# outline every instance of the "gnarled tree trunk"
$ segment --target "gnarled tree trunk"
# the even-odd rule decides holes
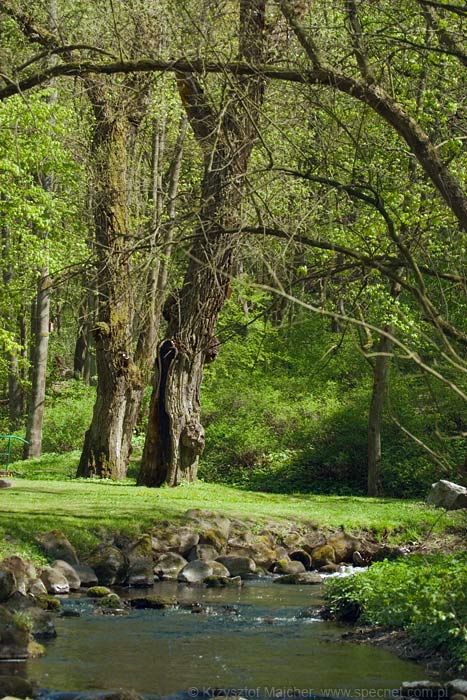
[[[204,431],[200,421],[200,390],[205,362],[215,359],[219,347],[214,333],[219,313],[229,292],[229,284],[241,232],[241,207],[248,162],[255,140],[257,119],[264,92],[264,83],[260,76],[239,80],[227,97],[227,102],[221,114],[216,114],[196,80],[190,75],[178,75],[179,91],[194,133],[204,153],[204,165],[199,222],[183,285],[166,303],[165,312],[168,322],[166,337],[160,346],[156,361],[154,382],[147,433],[138,483],[145,486],[176,485],[183,480],[192,481],[196,478],[199,458],[204,448]],[[240,30],[239,53],[244,59],[259,62],[263,50],[265,1],[243,0],[240,4]],[[250,109],[247,117],[242,110],[246,102]]]

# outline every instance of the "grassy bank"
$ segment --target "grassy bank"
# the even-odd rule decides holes
[[[12,477],[13,487],[0,491],[0,528],[1,538],[0,555],[17,552],[36,558],[40,555],[33,538],[37,533],[56,528],[63,530],[79,551],[85,551],[97,543],[104,530],[133,531],[144,531],[161,520],[177,520],[188,508],[206,508],[242,518],[250,518],[262,523],[273,520],[288,526],[292,521],[313,523],[321,527],[342,527],[352,531],[367,530],[380,538],[389,536],[393,541],[418,541],[431,535],[439,534],[460,523],[458,514],[444,514],[417,501],[341,496],[329,496],[304,494],[284,495],[247,491],[219,485],[200,482],[175,488],[150,489],[136,486],[129,479],[126,483],[86,480],[41,480]]]
[[[411,640],[431,655],[439,654],[456,670],[465,671],[467,664],[467,551],[444,556],[438,555],[413,556],[393,562],[375,563],[367,572],[344,579],[329,581],[326,586],[327,604],[334,617],[340,620],[396,630],[405,630]]]

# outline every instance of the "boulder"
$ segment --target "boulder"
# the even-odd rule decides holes
[[[150,594],[139,597],[127,599],[129,606],[136,609],[156,609],[158,610],[178,606],[178,602],[175,598],[163,597],[159,595]]]
[[[176,579],[179,573],[186,565],[188,563],[186,559],[179,554],[173,552],[169,552],[162,555],[157,561],[154,567],[154,573],[162,579]]]
[[[154,571],[152,543],[151,536],[146,533],[136,541],[130,548],[128,552],[129,569],[128,570],[128,585],[138,587],[148,587],[154,585]]]
[[[314,548],[311,552],[311,559],[312,565],[314,569],[319,569],[324,566],[328,564],[335,564],[335,560],[336,556],[333,547],[327,544]]]
[[[335,563],[352,563],[354,552],[359,550],[361,545],[360,541],[355,537],[344,532],[328,537],[327,541],[327,545],[332,547],[334,549],[335,557]]]
[[[17,675],[0,675],[0,697],[8,697],[6,696],[17,698],[32,698],[35,693],[33,687],[29,681]]]
[[[403,547],[395,545],[389,545],[385,544],[377,548],[372,555],[372,562],[380,562],[386,560],[394,560],[403,556],[407,555],[409,550]]]
[[[305,571],[301,573],[286,574],[274,579],[274,583],[286,584],[303,585],[316,585],[322,583],[323,580],[319,573],[309,571]]]
[[[202,583],[205,578],[213,574],[211,563],[204,560],[198,559],[189,562],[178,574],[177,579],[179,582],[196,584],[197,583]]]
[[[123,583],[126,577],[126,561],[122,552],[117,548],[112,545],[107,543],[98,547],[90,556],[87,563],[95,572],[97,576],[99,584],[106,586],[116,584]]]
[[[111,594],[111,590],[105,586],[94,586],[88,588],[87,592],[87,596],[91,598],[100,598],[105,597]]]
[[[467,489],[462,486],[446,480],[440,480],[432,485],[426,500],[428,504],[437,507],[443,508],[447,510],[455,510],[465,508],[467,508]]]
[[[188,561],[200,560],[210,561],[214,560],[218,557],[220,552],[214,547],[208,544],[198,544],[190,550],[187,556]]]
[[[78,590],[81,586],[81,580],[75,568],[63,560],[55,560],[52,565],[52,568],[59,572],[65,577],[68,582],[70,590]]]
[[[57,635],[52,616],[50,612],[47,612],[40,608],[35,607],[28,610],[26,614],[30,624],[30,631],[35,639],[48,639],[55,638]]]
[[[446,684],[450,697],[457,694],[459,695],[463,695],[467,696],[467,680],[463,679],[455,679],[450,681]]]
[[[16,583],[16,590],[25,595],[31,582],[37,578],[37,572],[33,564],[19,556],[15,555],[5,558],[1,563],[0,568],[5,571],[8,570],[14,575]]]
[[[243,583],[241,577],[236,577],[232,578],[224,576],[218,576],[213,574],[205,578],[203,583],[209,588],[241,587]]]
[[[31,581],[28,588],[28,593],[35,598],[40,598],[47,595],[47,590],[44,584],[41,579],[38,578]]]
[[[48,558],[52,560],[62,560],[72,565],[78,564],[78,558],[74,548],[64,534],[59,530],[54,530],[37,536],[37,540],[43,549]]]
[[[51,567],[45,567],[40,574],[40,578],[44,584],[48,593],[54,595],[69,593],[70,587],[67,579],[60,571]]]
[[[228,569],[221,563],[218,561],[210,561],[209,563],[212,569],[212,575],[214,576],[230,578],[230,573]]]
[[[17,589],[16,579],[13,573],[8,570],[0,569],[0,603],[4,602],[10,598]]]
[[[188,554],[189,551],[199,543],[199,535],[192,527],[186,526],[177,527],[172,525],[163,532],[158,533],[157,542],[158,550],[153,547],[156,551],[167,551],[179,553],[184,557]]]
[[[32,638],[29,631],[27,621],[3,607],[0,607],[0,660],[24,659],[29,658],[33,649]]]
[[[256,564],[254,560],[249,557],[229,556],[222,556],[215,559],[226,567],[232,577],[240,576],[242,578],[256,572]]]
[[[281,559],[277,561],[274,567],[274,573],[283,574],[283,575],[290,574],[299,574],[305,572],[305,567],[301,561],[293,561],[289,559]]]
[[[223,537],[227,540],[229,536],[231,521],[222,514],[207,510],[199,509],[190,509],[184,513],[184,519],[190,521],[195,521],[200,531],[203,530],[214,528],[220,531]]]
[[[421,680],[423,681],[403,682],[398,693],[404,697],[429,700],[438,700],[438,698],[446,698],[446,690],[441,683],[427,680]]]
[[[78,565],[74,565],[73,568],[79,577],[81,582],[81,587],[89,587],[98,585],[98,579],[96,574],[94,570],[89,566],[85,564],[80,564]]]
[[[303,536],[301,544],[301,548],[309,554],[315,549],[322,546],[326,543],[326,539],[323,533],[316,531],[311,532],[307,533]]]
[[[298,561],[302,563],[305,569],[305,570],[309,571],[312,567],[312,563],[310,554],[303,549],[299,549],[291,552],[289,556],[292,561]]]
[[[224,531],[219,528],[215,527],[208,527],[200,530],[199,535],[199,545],[209,545],[213,547],[217,552],[217,554],[224,552],[227,544],[227,537]]]

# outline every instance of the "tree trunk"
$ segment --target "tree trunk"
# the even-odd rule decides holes
[[[379,496],[381,489],[381,432],[383,409],[388,387],[393,341],[386,336],[382,336],[378,344],[376,356],[373,367],[373,382],[369,413],[368,436],[368,477],[367,490],[368,496]],[[385,331],[392,334],[395,328],[389,325],[384,327]]]
[[[126,473],[126,457],[122,452],[123,425],[125,414],[128,387],[132,380],[134,366],[131,356],[133,316],[134,312],[129,258],[125,241],[128,227],[127,178],[127,146],[131,125],[125,115],[113,114],[100,92],[91,93],[96,119],[92,143],[94,179],[94,210],[96,245],[98,260],[98,305],[95,329],[96,358],[98,379],[96,399],[91,425],[86,434],[77,474],[82,477],[96,476],[117,479],[123,478]]]
[[[200,421],[200,390],[205,362],[214,360],[218,352],[218,342],[214,334],[217,318],[227,296],[241,230],[241,207],[248,162],[255,140],[260,107],[264,94],[264,81],[259,77],[239,79],[227,96],[227,105],[221,115],[216,114],[193,75],[179,74],[177,81],[180,95],[193,131],[204,153],[204,164],[199,221],[183,285],[166,303],[165,312],[168,322],[166,338],[160,346],[155,365],[154,381],[147,432],[138,484],[147,486],[176,485],[183,480],[192,481],[196,478],[199,458],[203,451],[205,442],[204,431]],[[265,1],[243,0],[240,4],[240,27],[239,50],[241,57],[254,62],[260,60],[264,49]],[[248,115],[243,112],[244,102],[248,103]]]
[[[24,454],[26,458],[40,457],[42,448],[42,425],[45,401],[46,377],[48,353],[50,305],[50,288],[51,282],[47,267],[41,270],[38,285],[38,290],[35,303],[34,336],[34,352],[32,386],[26,434],[26,438],[29,444],[25,446]]]

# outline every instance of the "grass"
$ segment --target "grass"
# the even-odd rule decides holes
[[[80,552],[86,552],[97,543],[105,531],[144,532],[162,520],[178,520],[188,508],[204,508],[243,518],[251,518],[261,523],[273,520],[288,526],[292,522],[312,522],[320,527],[339,526],[352,531],[367,530],[379,537],[390,536],[393,541],[419,540],[432,533],[442,533],[448,526],[458,526],[461,522],[459,514],[446,514],[417,501],[346,496],[332,496],[303,494],[285,495],[247,491],[225,486],[200,482],[175,488],[152,489],[135,486],[133,481],[119,482],[71,479],[73,456],[68,455],[66,460],[55,460],[55,478],[64,474],[60,480],[51,480],[53,469],[46,469],[54,460],[42,458],[41,462],[17,463],[11,466],[15,472],[22,472],[32,478],[12,477],[13,487],[0,492],[0,557],[15,552],[36,560],[41,556],[35,540],[38,533],[57,528],[63,531]],[[47,479],[37,479],[42,473]]]

